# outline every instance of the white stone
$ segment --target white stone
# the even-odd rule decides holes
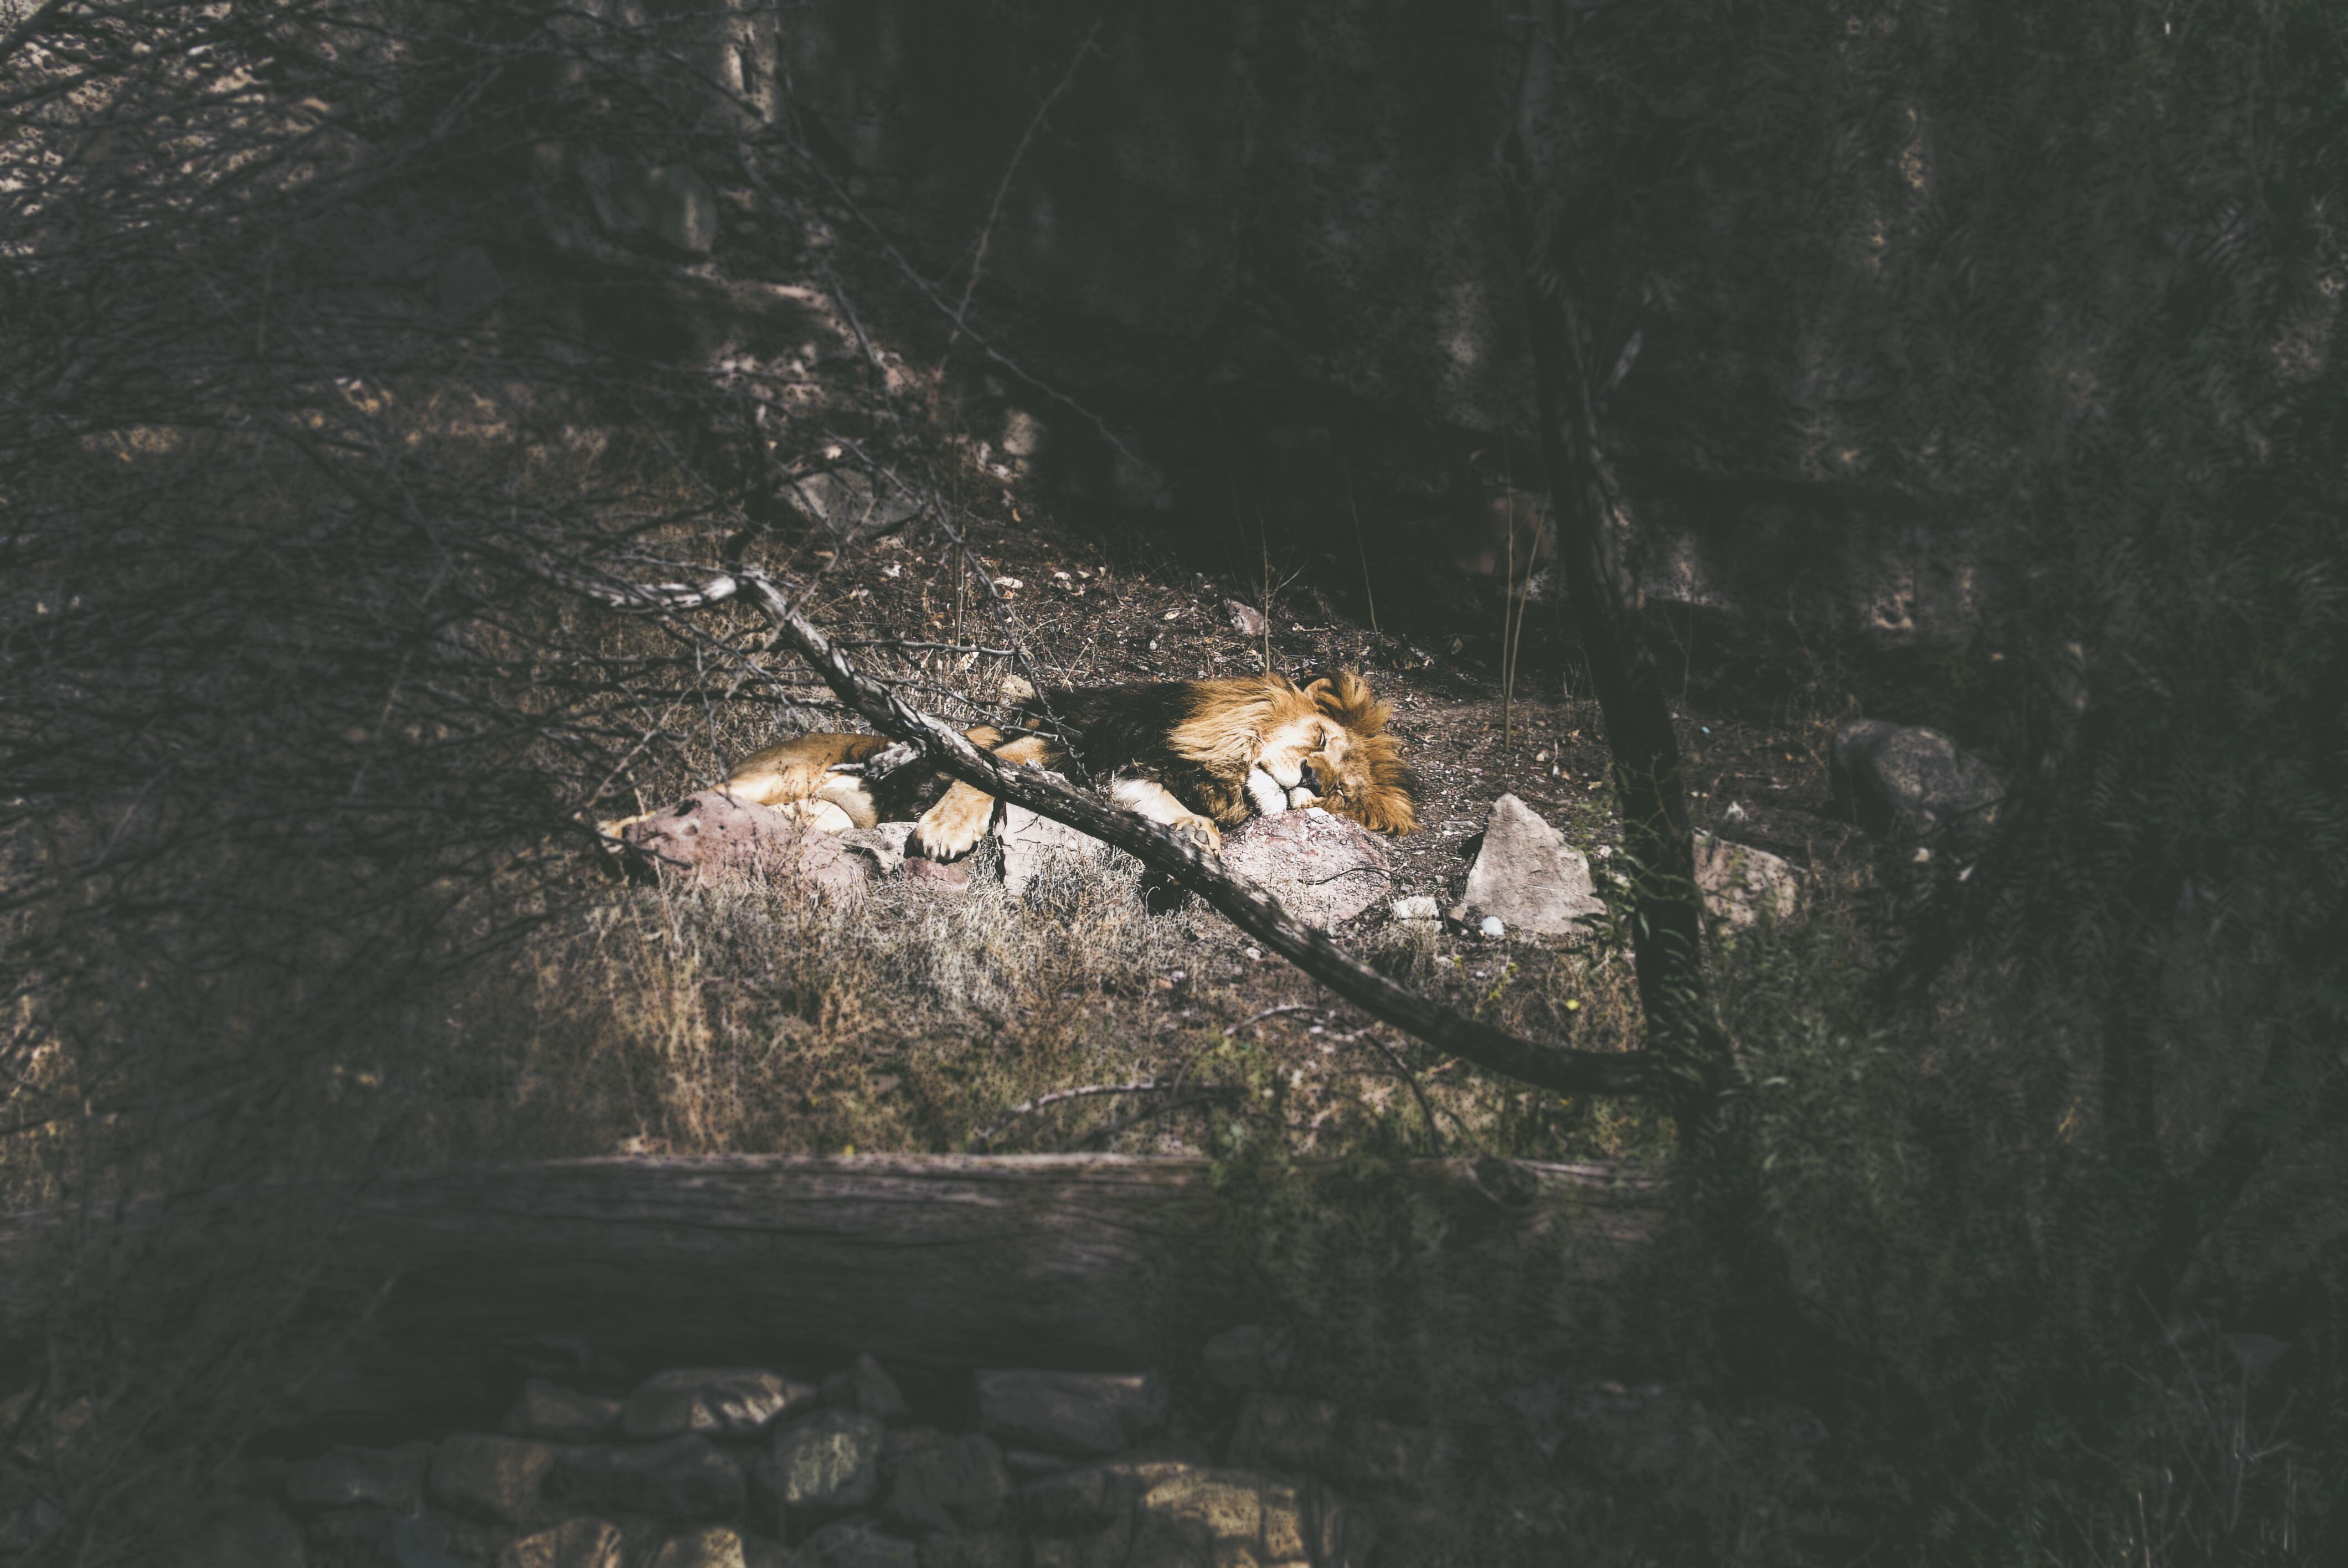
[[[1587,919],[1604,912],[1604,904],[1596,897],[1587,859],[1568,844],[1564,836],[1510,793],[1495,800],[1478,856],[1468,876],[1463,902],[1468,909],[1500,918],[1507,927],[1532,936],[1588,935]]]
[[[1491,938],[1499,938],[1506,935],[1506,925],[1499,917],[1488,916],[1480,921],[1478,930],[1482,936]]]
[[[1429,895],[1395,899],[1390,907],[1392,917],[1396,921],[1436,920],[1439,915],[1437,900]]]

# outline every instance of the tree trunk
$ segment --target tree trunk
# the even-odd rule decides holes
[[[1570,615],[1590,668],[1612,757],[1633,903],[1632,947],[1649,1050],[1673,1085],[1670,1099],[1684,1135],[1702,1136],[1731,1074],[1729,1043],[1713,1013],[1702,963],[1703,899],[1694,876],[1693,835],[1680,753],[1660,666],[1637,625],[1637,592],[1620,558],[1621,499],[1596,421],[1574,298],[1567,281],[1546,266],[1532,205],[1530,160],[1520,132],[1509,138],[1509,204],[1521,269],[1538,398],[1541,449]]]

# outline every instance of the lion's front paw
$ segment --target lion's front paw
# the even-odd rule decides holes
[[[1268,816],[1281,814],[1289,808],[1289,793],[1271,774],[1259,765],[1251,769],[1243,781],[1244,791],[1258,815]]]
[[[1300,811],[1323,804],[1323,799],[1309,787],[1300,785],[1287,792],[1286,800],[1288,809]]]
[[[1188,841],[1204,853],[1220,854],[1220,830],[1212,820],[1199,815],[1189,815],[1173,820],[1167,825],[1176,835]]]
[[[994,804],[993,798],[959,783],[916,822],[912,838],[922,856],[937,861],[953,861],[972,851],[991,824]]]

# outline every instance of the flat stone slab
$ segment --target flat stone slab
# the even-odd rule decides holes
[[[1314,807],[1251,819],[1224,835],[1222,858],[1226,868],[1264,887],[1293,916],[1323,930],[1337,926],[1392,896],[1395,878],[1387,851],[1375,835],[1351,820]]]

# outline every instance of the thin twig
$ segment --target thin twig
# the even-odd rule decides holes
[[[1224,1030],[1224,1039],[1235,1038],[1238,1031],[1273,1017],[1318,1010],[1313,1004],[1289,1004],[1267,1009]]]
[[[1380,635],[1377,621],[1371,577],[1366,559],[1366,549],[1357,505],[1351,483],[1350,465],[1341,465],[1357,545],[1357,553],[1360,562],[1372,634],[1374,638]]]
[[[983,1147],[1016,1119],[1054,1104],[1079,1098],[1112,1094],[1128,1094],[1152,1092],[1179,1086],[1179,1077],[1170,1082],[1153,1080],[1124,1084],[1089,1085],[1052,1091],[1015,1106],[991,1126],[972,1135],[972,1148]]]
[[[958,342],[991,245],[991,238],[1013,179],[1053,107],[1068,89],[1080,65],[1094,52],[1103,20],[1097,16],[1085,35],[1058,81],[1040,103],[1008,160],[979,235],[968,278],[953,315],[956,325],[946,344],[945,355],[949,357]],[[940,370],[942,375],[945,358],[942,355]]]

